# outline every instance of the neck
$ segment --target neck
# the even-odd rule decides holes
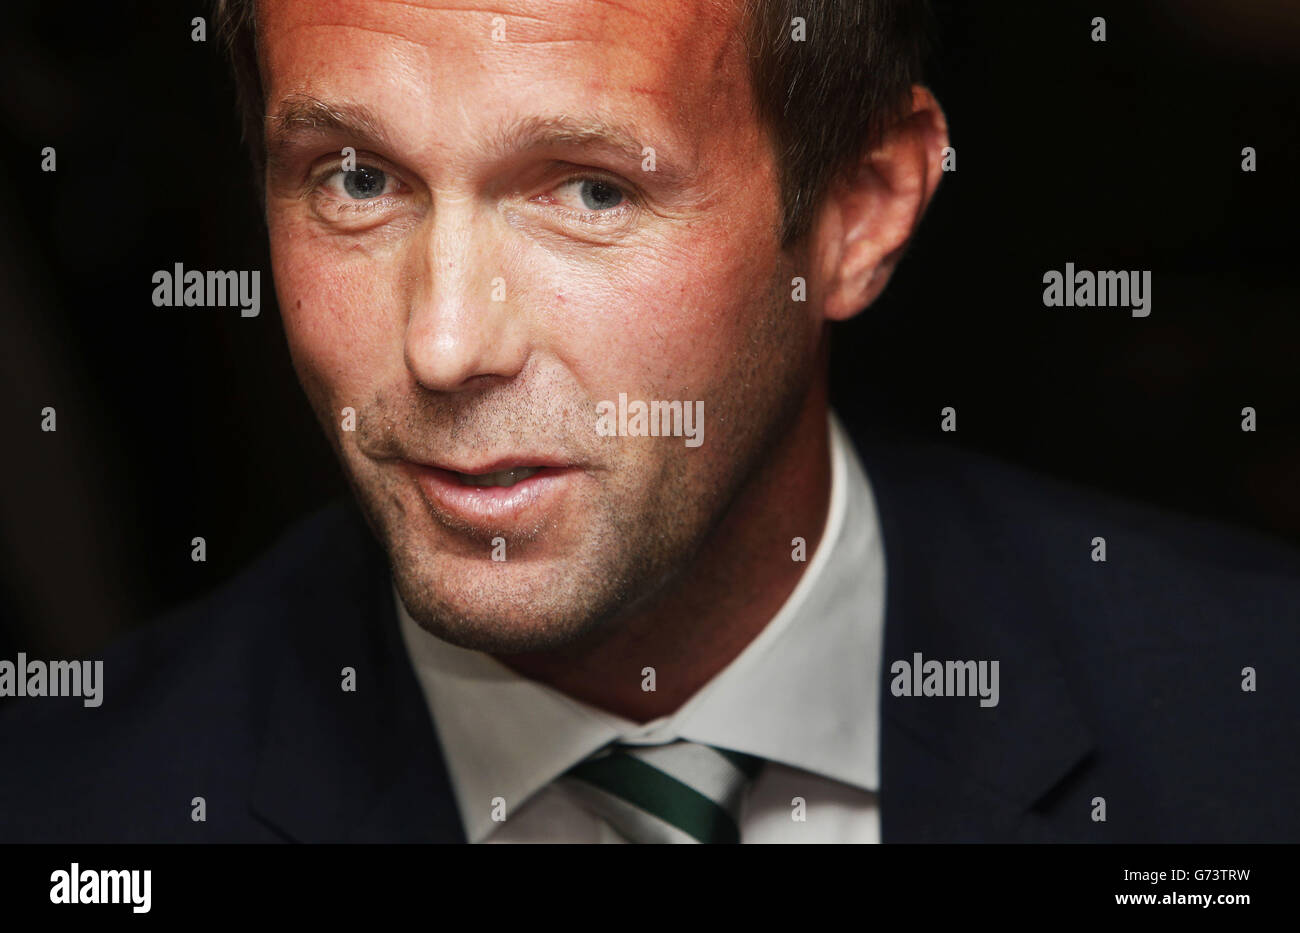
[[[709,537],[692,566],[666,591],[631,615],[613,621],[592,636],[560,652],[499,656],[498,660],[524,676],[548,684],[577,699],[640,724],[673,713],[731,661],[764,629],[792,592],[809,563],[792,560],[792,538],[804,538],[809,559],[818,546],[828,512],[830,492],[830,457],[827,424],[827,397],[824,379],[817,379],[778,453],[747,483]],[[655,690],[642,690],[646,667],[655,669]]]

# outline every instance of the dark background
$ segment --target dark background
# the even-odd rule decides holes
[[[1300,290],[1295,277],[1300,46],[1300,7],[1285,0],[937,4],[940,43],[930,82],[946,109],[958,160],[883,299],[836,334],[832,375],[838,408],[876,419],[883,430],[961,444],[1103,489],[1255,528],[1300,544],[1300,405],[1297,396]],[[233,91],[215,41],[192,43],[190,19],[210,12],[203,4],[106,3],[78,9],[27,0],[6,3],[0,167],[11,182],[0,223],[0,405],[4,427],[0,487],[0,655],[86,656],[119,631],[218,584],[256,556],[292,521],[346,488],[295,381],[275,307],[265,235],[238,130]],[[262,269],[262,314],[246,320],[235,310],[155,309],[150,275],[177,262],[194,269]],[[1043,308],[1042,274],[1069,261],[1081,269],[1152,270],[1152,316],[1134,320],[1126,310]],[[939,410],[949,404],[958,411],[958,434],[939,435]],[[39,171],[43,146],[57,148],[57,173]],[[1240,409],[1258,410],[1258,432],[1242,433]],[[190,540],[206,537],[208,562],[192,563]],[[1243,146],[1257,149],[1258,172],[1240,171]],[[1107,18],[1107,42],[1090,41],[1092,17]],[[45,405],[57,408],[57,433],[39,430]]]

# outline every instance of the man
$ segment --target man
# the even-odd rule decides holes
[[[25,766],[0,778],[0,837],[18,839],[275,841],[1086,841],[1291,839],[1298,829],[1286,778],[1295,771],[1296,660],[1283,653],[1296,605],[1296,556],[1268,542],[1113,503],[973,457],[882,444],[837,422],[826,397],[827,326],[863,311],[881,293],[937,187],[948,133],[938,102],[918,83],[925,10],[902,0],[800,6],[772,0],[618,5],[587,0],[538,5],[241,2],[222,5],[265,194],[276,289],[297,374],[348,475],[365,522],[343,507],[313,517],[221,593],[134,637],[106,659],[103,709],[25,704],[4,727]]]

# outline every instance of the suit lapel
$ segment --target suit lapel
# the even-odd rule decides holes
[[[351,509],[337,539],[312,556],[306,583],[289,595],[295,612],[280,650],[284,661],[272,694],[252,794],[252,808],[259,818],[293,840],[304,842],[384,841],[449,842],[464,840],[452,791],[428,711],[401,641],[383,554]],[[342,690],[343,668],[355,669],[355,692]]]
[[[964,484],[964,475],[935,470],[933,464],[954,458],[943,451],[914,459],[894,451],[863,451],[881,519],[887,572],[884,652],[881,682],[881,812],[883,841],[1026,841],[1044,828],[1029,811],[1085,760],[1094,743],[1074,700],[1051,642],[1052,611],[1041,582],[1020,575],[1015,555],[1034,542],[1001,540],[998,520]],[[894,696],[892,664],[903,659],[913,665],[918,651],[924,661],[999,661],[998,705],[981,707],[979,697]],[[1017,534],[1033,535],[1032,529],[1016,529]]]

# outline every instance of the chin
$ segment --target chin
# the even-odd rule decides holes
[[[443,640],[463,648],[497,654],[546,651],[575,643],[615,613],[620,602],[618,593],[593,591],[590,580],[581,585],[551,561],[520,562],[513,566],[481,559],[472,560],[442,557],[436,573],[431,575],[426,568],[394,565],[394,579],[406,610],[422,629]]]

